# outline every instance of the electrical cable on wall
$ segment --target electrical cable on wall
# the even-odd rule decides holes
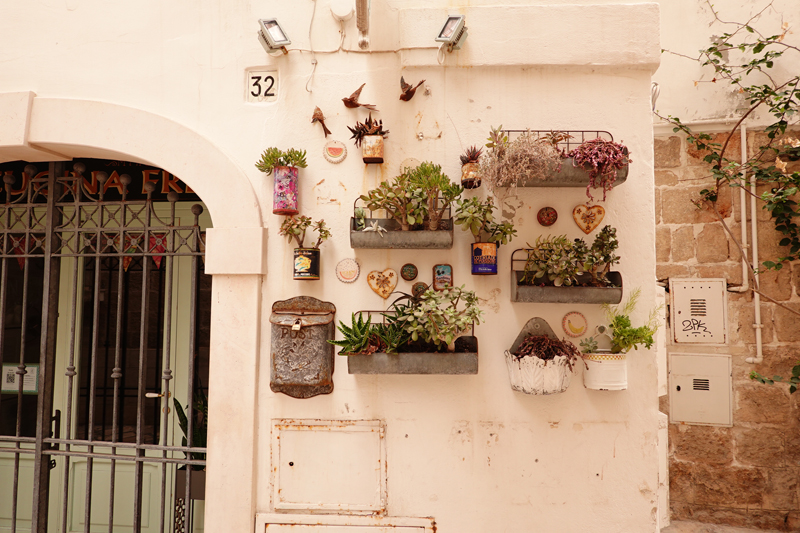
[[[316,69],[317,63],[313,46],[312,39],[312,30],[316,12],[316,1],[312,0],[314,6],[309,26],[308,35],[309,45],[312,56],[312,68],[310,73],[305,87],[307,92],[311,93],[312,91],[309,87],[311,83]]]

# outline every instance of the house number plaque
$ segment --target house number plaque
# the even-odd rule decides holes
[[[246,101],[252,103],[260,103],[277,101],[278,87],[278,70],[252,70],[247,72],[246,79]]]

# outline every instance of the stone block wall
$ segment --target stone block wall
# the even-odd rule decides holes
[[[748,378],[753,369],[765,375],[791,375],[791,367],[800,359],[800,317],[765,298],[761,299],[763,362],[757,365],[745,363],[745,357],[756,355],[753,293],[728,292],[728,345],[716,350],[733,355],[733,427],[669,424],[669,447],[670,507],[672,518],[784,531],[800,531],[800,392],[790,395],[786,385],[762,385]],[[691,148],[680,135],[668,135],[655,138],[655,178],[657,277],[661,282],[673,278],[726,278],[730,288],[743,285],[740,250],[712,209],[696,207],[693,202],[701,189],[712,187],[708,164],[702,161],[704,155]],[[792,308],[800,309],[800,263],[760,275],[761,289],[764,294]],[[787,253],[778,244],[781,238],[762,202],[756,202],[760,261]],[[733,235],[740,237],[742,220],[738,189],[724,187],[716,208]],[[748,133],[748,152],[765,143],[763,133]],[[738,134],[730,140],[728,153],[734,158],[740,158],[741,144]],[[668,396],[663,396],[661,409],[668,414]],[[790,163],[789,170],[800,170],[800,162]],[[717,135],[716,142],[724,142],[727,133]]]

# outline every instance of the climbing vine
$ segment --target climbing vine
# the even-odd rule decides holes
[[[705,155],[703,160],[709,164],[715,186],[702,190],[694,202],[698,207],[709,206],[742,252],[741,244],[726,225],[716,206],[722,187],[743,187],[748,194],[754,194],[749,190],[750,184],[765,185],[766,189],[756,196],[771,215],[776,229],[784,236],[779,245],[786,248],[784,254],[764,260],[762,265],[750,265],[752,271],[782,268],[785,262],[800,259],[800,232],[798,204],[795,199],[800,187],[800,172],[787,172],[787,161],[800,157],[800,140],[786,136],[787,128],[797,123],[800,106],[800,74],[780,74],[775,65],[790,64],[796,66],[785,72],[797,73],[796,65],[800,62],[800,48],[784,42],[790,25],[783,23],[780,34],[766,35],[756,30],[755,23],[763,13],[772,8],[772,0],[746,22],[732,22],[723,20],[712,4],[706,0],[715,20],[731,30],[713,38],[710,46],[700,51],[698,57],[691,57],[666,50],[661,51],[697,61],[704,67],[713,68],[714,75],[709,83],[726,83],[732,86],[741,94],[747,105],[736,124],[724,136],[724,142],[714,142],[714,137],[706,133],[695,133],[677,117],[656,115],[674,125],[673,131],[685,134],[688,143]],[[758,110],[767,113],[773,121],[764,129],[768,143],[759,147],[756,153],[744,162],[731,160],[727,155],[730,142],[740,125]]]

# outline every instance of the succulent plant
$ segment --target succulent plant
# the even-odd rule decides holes
[[[340,347],[339,355],[354,355],[374,352],[376,350],[369,351],[370,343],[370,339],[372,332],[371,316],[368,316],[366,321],[363,320],[361,313],[352,313],[351,318],[351,325],[347,326],[340,320],[338,328],[345,338],[342,340],[328,340],[329,343]]]
[[[318,249],[323,241],[331,237],[331,233],[323,219],[315,222],[309,217],[300,215],[301,216],[294,216],[286,217],[279,230],[279,235],[287,237],[290,243],[294,238],[299,248],[303,248],[304,239],[307,231],[310,228],[316,231],[318,235],[318,240],[311,248]]]
[[[363,123],[357,121],[355,127],[348,127],[348,129],[352,134],[351,139],[353,139],[356,147],[360,147],[364,137],[370,135],[379,135],[385,138],[389,133],[389,131],[383,129],[382,120],[373,120],[370,113],[367,120]]]
[[[270,147],[263,152],[260,159],[255,165],[258,170],[270,174],[276,167],[285,166],[303,168],[307,168],[306,155],[306,150],[298,150],[291,148],[284,152],[275,147]]]
[[[389,216],[398,222],[403,230],[409,230],[411,225],[422,223],[426,212],[425,199],[422,188],[412,182],[407,174],[403,174],[391,180],[384,181],[376,188],[371,190],[366,194],[360,196],[360,200],[364,202],[365,207],[371,211],[384,209]]]
[[[438,346],[442,344],[451,345],[459,335],[467,331],[473,324],[480,323],[482,312],[478,306],[478,298],[474,291],[465,290],[464,286],[458,287],[448,287],[438,292],[429,288],[416,299],[417,303],[412,305],[402,307],[402,311],[396,311],[396,319],[411,336],[412,341],[422,340],[426,342],[432,342]],[[397,305],[394,309],[401,309]]]
[[[468,230],[473,234],[476,243],[483,242],[497,243],[499,245],[508,243],[516,234],[513,223],[509,221],[498,223],[493,220],[493,212],[495,207],[491,196],[484,201],[474,197],[467,199],[460,199],[456,201],[457,207],[454,217],[454,223],[461,226],[462,230]]]
[[[428,219],[428,229],[432,231],[438,230],[440,222],[445,212],[453,201],[459,197],[463,191],[463,187],[450,181],[449,177],[442,172],[441,166],[428,162],[423,162],[416,167],[409,169],[405,172],[411,183],[420,189],[426,200],[426,206],[425,213]]]
[[[585,169],[589,174],[589,183],[586,190],[589,200],[593,199],[591,192],[591,188],[603,188],[603,199],[605,202],[607,192],[612,188],[617,176],[617,170],[622,168],[630,162],[628,149],[622,144],[598,138],[583,143],[575,149],[569,152],[566,156],[573,158],[573,166]]]
[[[464,153],[460,157],[461,164],[464,165],[470,163],[477,163],[482,155],[483,149],[474,145],[467,148]]]

